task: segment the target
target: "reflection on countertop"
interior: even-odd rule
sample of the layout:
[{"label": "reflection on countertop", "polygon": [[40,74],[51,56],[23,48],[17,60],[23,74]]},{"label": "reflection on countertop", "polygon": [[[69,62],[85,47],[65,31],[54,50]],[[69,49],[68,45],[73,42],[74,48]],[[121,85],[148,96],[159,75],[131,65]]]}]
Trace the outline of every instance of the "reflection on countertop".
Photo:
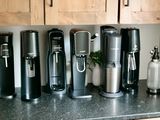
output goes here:
[{"label": "reflection on countertop", "polygon": [[146,87],[146,81],[142,79],[139,83],[139,89],[137,94],[129,94],[125,93],[122,97],[112,99],[103,97],[98,94],[98,90],[94,87],[90,89],[93,95],[92,99],[72,99],[67,96],[67,95],[59,97],[54,95],[50,95],[46,93],[42,93],[41,97],[37,103],[32,102],[25,102],[21,101],[20,96],[20,88],[16,89],[17,94],[16,98],[15,98],[11,100],[0,99],[0,120],[6,119],[19,120],[53,120],[65,120],[86,119],[100,119],[98,120],[104,119],[102,120],[109,119],[118,119],[116,120],[125,119],[135,119],[144,118],[159,117],[160,115],[160,96],[150,95],[149,96],[146,92],[147,88]]}]

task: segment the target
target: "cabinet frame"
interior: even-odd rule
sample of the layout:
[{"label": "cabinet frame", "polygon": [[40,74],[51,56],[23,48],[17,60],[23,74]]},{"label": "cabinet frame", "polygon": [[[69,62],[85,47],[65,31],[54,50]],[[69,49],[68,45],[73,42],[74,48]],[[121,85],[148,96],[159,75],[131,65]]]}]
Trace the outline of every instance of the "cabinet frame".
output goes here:
[{"label": "cabinet frame", "polygon": [[[78,12],[72,11],[70,7],[69,9],[71,10],[64,11],[59,11],[59,7],[62,7],[58,4],[59,0],[45,0],[45,25],[86,25],[103,24],[117,24],[118,22],[118,0],[105,0],[105,3],[103,7],[105,7],[105,10],[103,11],[97,11],[91,12],[93,11],[83,12]],[[82,4],[80,0],[75,1],[80,3],[78,4],[80,5]],[[99,1],[103,2],[101,0]],[[76,0],[72,0],[74,1]],[[51,4],[52,2],[52,6]]]},{"label": "cabinet frame", "polygon": [[[151,3],[155,3],[153,1],[145,0],[120,0],[120,14],[119,23],[122,24],[151,24],[160,23],[160,10],[157,9],[160,9],[160,1],[158,1],[159,3],[152,4],[152,8],[148,7]],[[129,5],[126,5],[127,4]]]},{"label": "cabinet frame", "polygon": [[[17,7],[17,11],[16,8],[13,8],[13,11],[12,8],[7,8],[11,10],[7,10],[6,8],[6,11],[1,10],[0,13],[0,24],[1,26],[8,25],[44,25],[44,0],[28,0],[29,8],[24,8],[27,10],[22,11],[18,8],[20,5],[21,8],[20,4],[16,3],[14,3],[19,5],[16,6],[11,6],[13,7]],[[9,3],[6,3],[6,5],[9,5]],[[23,1],[27,2],[25,0]],[[11,1],[6,1],[9,2]]]}]

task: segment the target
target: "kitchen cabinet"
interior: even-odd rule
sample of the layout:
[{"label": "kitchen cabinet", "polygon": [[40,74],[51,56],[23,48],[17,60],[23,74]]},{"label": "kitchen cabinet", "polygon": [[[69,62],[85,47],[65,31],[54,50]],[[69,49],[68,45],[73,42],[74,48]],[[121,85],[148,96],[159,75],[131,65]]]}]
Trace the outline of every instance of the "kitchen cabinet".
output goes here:
[{"label": "kitchen cabinet", "polygon": [[143,24],[160,23],[160,0],[0,0],[0,25],[55,25],[85,25],[108,24],[118,24],[116,23],[125,24]]},{"label": "kitchen cabinet", "polygon": [[69,25],[74,24],[78,25],[93,24],[116,24],[118,21],[118,0],[45,0],[45,24],[48,25]]},{"label": "kitchen cabinet", "polygon": [[160,0],[120,0],[120,23],[123,24],[147,24],[156,23],[160,23]]},{"label": "kitchen cabinet", "polygon": [[44,13],[43,0],[0,0],[0,25],[33,25],[44,24]]}]

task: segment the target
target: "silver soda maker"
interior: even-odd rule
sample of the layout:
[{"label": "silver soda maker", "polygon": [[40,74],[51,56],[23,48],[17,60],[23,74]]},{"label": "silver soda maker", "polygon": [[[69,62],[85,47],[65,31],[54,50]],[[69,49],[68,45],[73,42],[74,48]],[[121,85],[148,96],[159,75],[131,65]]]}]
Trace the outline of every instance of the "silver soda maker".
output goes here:
[{"label": "silver soda maker", "polygon": [[116,97],[120,97],[124,94],[120,91],[121,77],[121,66],[120,62],[121,48],[121,36],[115,28],[110,26],[101,26],[101,49],[103,56],[102,71],[102,75],[104,80],[104,85],[102,85],[102,89],[100,93],[100,94],[105,97],[109,97],[113,98]]}]

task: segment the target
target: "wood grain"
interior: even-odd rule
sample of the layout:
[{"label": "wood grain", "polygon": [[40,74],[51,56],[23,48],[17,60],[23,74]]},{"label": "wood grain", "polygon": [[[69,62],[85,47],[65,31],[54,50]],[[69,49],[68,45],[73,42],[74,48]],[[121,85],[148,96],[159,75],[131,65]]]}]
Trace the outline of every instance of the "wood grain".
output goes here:
[{"label": "wood grain", "polygon": [[47,25],[76,25],[95,24],[116,24],[118,21],[118,0],[64,0],[53,0],[53,7],[50,7],[50,0],[45,0],[45,23]]},{"label": "wood grain", "polygon": [[0,0],[0,12],[29,12],[30,0]]},{"label": "wood grain", "polygon": [[160,23],[160,0],[130,0],[130,3],[128,7],[124,6],[123,4],[123,0],[120,0],[120,23],[123,24],[153,24]]},{"label": "wood grain", "polygon": [[58,5],[59,6],[61,7],[58,7],[58,11],[63,12],[95,12],[100,11],[98,12],[103,11],[105,10],[105,0],[79,0],[81,1],[73,0],[59,0]]},{"label": "wood grain", "polygon": [[0,0],[0,2],[3,4],[0,4],[0,25],[32,25],[44,25],[44,1],[42,0]]},{"label": "wood grain", "polygon": [[44,0],[31,0],[31,25],[44,25]]},{"label": "wood grain", "polygon": [[30,25],[31,24],[30,21],[30,13],[10,13],[4,12],[6,13],[0,13],[0,25],[2,26],[6,25],[4,26],[8,25],[6,26],[11,25]]}]

